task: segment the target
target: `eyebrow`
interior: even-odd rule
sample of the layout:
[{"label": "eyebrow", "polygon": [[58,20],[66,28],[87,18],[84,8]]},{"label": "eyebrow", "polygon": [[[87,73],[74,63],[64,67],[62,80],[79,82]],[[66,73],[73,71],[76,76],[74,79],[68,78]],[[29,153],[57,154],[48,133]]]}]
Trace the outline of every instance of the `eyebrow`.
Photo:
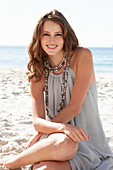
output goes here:
[{"label": "eyebrow", "polygon": [[[57,31],[54,33],[61,33],[62,35],[62,32],[61,31]],[[44,34],[44,32],[47,33],[51,33],[48,31],[43,31]]]}]

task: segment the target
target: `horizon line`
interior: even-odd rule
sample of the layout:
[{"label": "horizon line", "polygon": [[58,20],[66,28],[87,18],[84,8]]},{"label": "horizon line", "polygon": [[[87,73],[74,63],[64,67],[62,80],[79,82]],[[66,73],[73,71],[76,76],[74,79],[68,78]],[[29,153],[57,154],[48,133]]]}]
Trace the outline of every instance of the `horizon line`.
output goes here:
[{"label": "horizon line", "polygon": [[[82,46],[80,47],[91,48],[113,48],[113,45],[109,46]],[[0,43],[0,47],[28,47],[30,45],[1,45]]]}]

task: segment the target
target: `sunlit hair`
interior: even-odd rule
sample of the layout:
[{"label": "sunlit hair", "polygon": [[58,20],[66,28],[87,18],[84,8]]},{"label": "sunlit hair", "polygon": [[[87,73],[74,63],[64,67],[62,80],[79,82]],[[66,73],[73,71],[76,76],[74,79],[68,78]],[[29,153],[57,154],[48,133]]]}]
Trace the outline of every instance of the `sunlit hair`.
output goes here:
[{"label": "sunlit hair", "polygon": [[30,44],[28,49],[29,57],[30,59],[28,64],[27,67],[29,71],[27,74],[28,74],[28,78],[29,80],[33,77],[40,79],[41,78],[44,71],[44,62],[48,55],[47,54],[42,48],[41,45],[41,41],[42,29],[44,22],[49,20],[59,24],[61,26],[63,34],[64,44],[63,48],[66,53],[66,56],[68,60],[69,58],[72,50],[74,50],[79,44],[79,43],[74,31],[66,19],[63,15],[63,14],[56,10],[54,10],[41,17],[37,24],[33,34],[32,40]]}]

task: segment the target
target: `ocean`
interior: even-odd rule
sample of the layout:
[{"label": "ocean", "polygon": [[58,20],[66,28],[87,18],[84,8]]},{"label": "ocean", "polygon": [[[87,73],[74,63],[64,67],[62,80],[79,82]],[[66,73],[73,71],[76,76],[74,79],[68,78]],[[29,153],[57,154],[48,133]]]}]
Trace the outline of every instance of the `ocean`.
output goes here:
[{"label": "ocean", "polygon": [[[0,46],[0,66],[10,67],[17,68],[27,69],[27,64],[29,60],[28,54],[28,50],[26,46]],[[89,47],[93,55],[93,59],[95,72],[97,74],[113,74],[113,47],[109,48],[91,47]]]}]

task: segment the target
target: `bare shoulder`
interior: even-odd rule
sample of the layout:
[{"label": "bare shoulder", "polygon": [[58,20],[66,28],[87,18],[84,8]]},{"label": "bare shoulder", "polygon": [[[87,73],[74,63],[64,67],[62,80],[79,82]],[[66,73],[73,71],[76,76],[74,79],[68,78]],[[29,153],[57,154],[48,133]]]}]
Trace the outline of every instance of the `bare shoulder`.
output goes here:
[{"label": "bare shoulder", "polygon": [[82,47],[78,47],[73,51],[72,58],[73,60],[78,61],[79,61],[84,58],[85,59],[92,58],[92,54],[90,50],[87,48]]},{"label": "bare shoulder", "polygon": [[36,78],[34,77],[30,79],[30,85],[39,85],[37,86],[41,85],[43,88],[45,77],[45,73],[44,73],[41,78]]},{"label": "bare shoulder", "polygon": [[82,47],[78,47],[73,51],[72,56],[70,60],[70,65],[75,72],[76,74],[78,66],[81,66],[81,68],[83,64],[84,66],[87,65],[87,66],[90,65],[88,64],[93,65],[92,55],[91,51],[87,48]]}]

